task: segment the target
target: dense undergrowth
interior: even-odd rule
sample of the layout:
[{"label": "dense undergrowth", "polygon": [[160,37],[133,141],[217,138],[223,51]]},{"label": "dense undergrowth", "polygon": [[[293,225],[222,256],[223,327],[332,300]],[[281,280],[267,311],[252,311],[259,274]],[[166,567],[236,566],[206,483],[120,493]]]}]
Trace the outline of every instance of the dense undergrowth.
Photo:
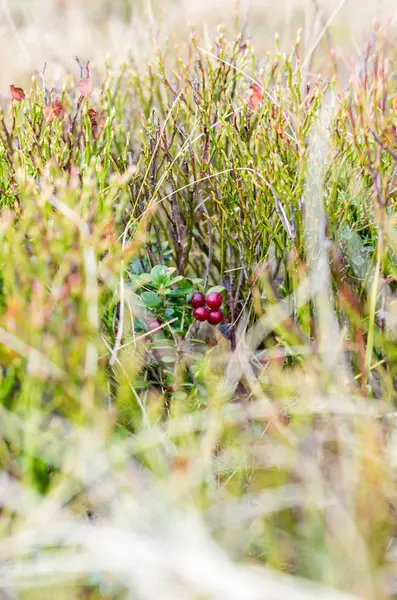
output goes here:
[{"label": "dense undergrowth", "polygon": [[[0,135],[1,415],[0,457],[5,492],[0,520],[4,581],[9,588],[46,586],[37,597],[169,597],[158,589],[143,593],[131,564],[123,571],[95,561],[78,534],[72,540],[51,525],[67,517],[72,532],[88,517],[147,536],[144,521],[171,519],[172,510],[195,511],[235,562],[248,561],[345,590],[367,599],[393,597],[395,509],[396,318],[397,87],[394,75],[394,54],[378,31],[348,82],[343,81],[333,54],[326,74],[314,75],[298,41],[290,54],[259,58],[243,38],[228,42],[221,34],[211,50],[203,50],[195,34],[185,56],[172,65],[159,51],[157,63],[142,69],[128,64],[119,72],[82,65],[76,77],[66,75],[62,90],[51,90],[44,73],[33,76],[30,90],[13,89],[8,109],[2,114]],[[193,290],[222,290],[226,321],[218,328],[194,323],[189,302]],[[38,576],[40,566],[34,557],[39,547],[41,560],[48,561],[62,548],[79,548],[81,562],[62,574],[58,562]],[[175,576],[187,583],[183,598],[218,597],[210,584],[196,587],[182,567]],[[26,497],[23,509],[15,499],[27,486],[53,507],[38,516],[37,498]],[[276,595],[260,597],[296,597],[293,578]],[[161,582],[162,573],[149,560],[148,567]],[[117,544],[110,535],[98,541],[103,546]],[[111,586],[101,572],[114,574]],[[220,581],[228,577],[220,568]]]}]

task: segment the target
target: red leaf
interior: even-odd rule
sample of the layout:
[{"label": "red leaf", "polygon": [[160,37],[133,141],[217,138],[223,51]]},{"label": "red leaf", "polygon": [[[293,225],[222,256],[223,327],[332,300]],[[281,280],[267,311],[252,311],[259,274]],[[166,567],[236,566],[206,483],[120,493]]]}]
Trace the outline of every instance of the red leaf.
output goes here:
[{"label": "red leaf", "polygon": [[98,112],[91,108],[89,109],[88,110],[88,115],[90,122],[92,128],[96,127],[98,122],[97,120],[98,114]]},{"label": "red leaf", "polygon": [[25,93],[23,89],[18,87],[13,86],[15,85],[10,85],[10,91],[12,99],[18,101],[18,102],[22,101],[25,97]]},{"label": "red leaf", "polygon": [[92,90],[92,80],[89,78],[85,78],[80,81],[78,85],[78,90],[83,97],[87,99],[90,97]]},{"label": "red leaf", "polygon": [[248,107],[252,110],[256,111],[258,109],[261,99],[263,98],[262,89],[258,84],[254,83],[253,83],[250,88],[248,92]]},{"label": "red leaf", "polygon": [[59,98],[56,98],[54,102],[52,103],[52,107],[55,115],[58,116],[60,115],[63,110],[63,106]]},{"label": "red leaf", "polygon": [[48,122],[52,122],[56,120],[61,113],[63,109],[63,105],[62,104],[58,98],[56,98],[51,104],[51,105],[44,108],[44,116],[46,121]]},{"label": "red leaf", "polygon": [[105,122],[105,116],[103,112],[98,112],[91,108],[88,111],[88,115],[90,122],[91,127],[94,138],[97,139],[101,134],[103,130]]},{"label": "red leaf", "polygon": [[44,116],[46,121],[49,122],[53,121],[55,120],[51,106],[46,106],[48,107],[44,107]]}]

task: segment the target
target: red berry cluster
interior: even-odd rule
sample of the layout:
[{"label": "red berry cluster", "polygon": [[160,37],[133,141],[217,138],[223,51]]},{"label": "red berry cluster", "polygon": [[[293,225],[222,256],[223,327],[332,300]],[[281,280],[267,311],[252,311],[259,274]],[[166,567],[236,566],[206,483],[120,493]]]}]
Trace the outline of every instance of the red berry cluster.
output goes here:
[{"label": "red berry cluster", "polygon": [[191,299],[191,305],[194,310],[193,314],[197,320],[202,322],[207,321],[212,325],[219,325],[222,321],[224,316],[220,308],[222,304],[222,295],[218,292],[211,292],[206,297],[200,292],[196,292]]}]

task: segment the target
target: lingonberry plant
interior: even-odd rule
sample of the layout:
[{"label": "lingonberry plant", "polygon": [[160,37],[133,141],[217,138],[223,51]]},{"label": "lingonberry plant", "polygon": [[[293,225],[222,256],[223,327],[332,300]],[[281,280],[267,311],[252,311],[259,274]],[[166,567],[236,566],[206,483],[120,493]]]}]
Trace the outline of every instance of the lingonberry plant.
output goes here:
[{"label": "lingonberry plant", "polygon": [[162,265],[155,265],[150,271],[138,274],[130,272],[128,285],[136,297],[139,316],[134,321],[135,332],[141,333],[156,327],[149,324],[157,323],[162,327],[162,331],[166,337],[171,338],[176,335],[184,339],[193,321],[190,305],[198,302],[200,295],[194,292],[194,288],[203,282],[199,279],[191,279],[175,274],[176,269]]}]

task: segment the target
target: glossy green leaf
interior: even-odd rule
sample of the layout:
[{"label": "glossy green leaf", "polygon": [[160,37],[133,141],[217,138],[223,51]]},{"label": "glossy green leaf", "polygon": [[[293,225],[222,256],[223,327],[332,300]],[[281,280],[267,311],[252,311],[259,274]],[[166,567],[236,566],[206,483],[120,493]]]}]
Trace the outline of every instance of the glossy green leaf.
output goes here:
[{"label": "glossy green leaf", "polygon": [[148,308],[157,308],[161,306],[162,304],[161,298],[155,293],[153,292],[144,292],[141,294],[141,298],[144,305]]}]

